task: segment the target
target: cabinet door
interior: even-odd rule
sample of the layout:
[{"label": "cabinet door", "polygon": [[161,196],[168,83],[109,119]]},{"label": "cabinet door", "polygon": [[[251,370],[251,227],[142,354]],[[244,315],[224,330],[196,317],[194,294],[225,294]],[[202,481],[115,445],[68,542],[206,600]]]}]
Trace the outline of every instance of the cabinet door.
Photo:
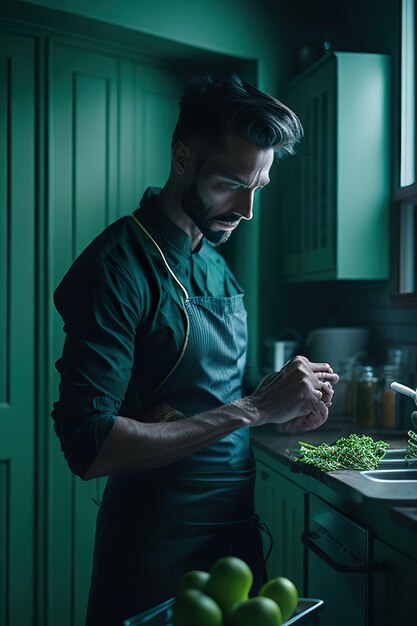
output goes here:
[{"label": "cabinet door", "polygon": [[304,137],[295,155],[284,160],[281,165],[282,204],[281,209],[283,239],[283,272],[287,277],[304,278],[310,274],[330,271],[335,269],[335,172],[336,144],[335,110],[336,104],[335,61],[326,64],[297,82],[286,92],[285,101],[299,117],[304,129]]},{"label": "cabinet door", "polygon": [[416,622],[417,590],[416,584],[417,576],[417,562],[378,540],[374,541],[374,563],[383,564],[391,570],[387,573],[376,572],[373,576],[373,582],[371,603],[372,611],[372,626],[415,626]]},{"label": "cabinet door", "polygon": [[[303,262],[302,237],[302,226],[304,217],[302,213],[303,182],[303,173],[304,163],[303,159],[304,147],[304,139],[295,155],[283,159],[279,164],[280,194],[280,237],[281,245],[280,249],[281,271],[288,278],[294,278],[300,274]],[[296,86],[285,94],[285,102],[296,114],[301,120],[304,116],[303,111],[302,91]]]},{"label": "cabinet door", "polygon": [[261,518],[267,525],[273,537],[273,548],[267,563],[268,578],[281,575],[288,577],[296,585],[300,595],[304,593],[304,549],[301,540],[301,535],[305,528],[305,491],[263,463],[257,461],[257,475],[255,497],[256,509]]},{"label": "cabinet door", "polygon": [[335,270],[335,219],[336,215],[335,194],[336,127],[335,122],[336,96],[336,65],[334,61],[324,65],[305,80],[302,91],[302,105],[300,111],[301,121],[305,130],[301,176],[301,247],[302,251],[301,272],[305,274],[311,274]]},{"label": "cabinet door", "polygon": [[147,186],[162,187],[169,176],[171,161],[171,139],[178,115],[178,103],[185,77],[181,77],[182,68],[177,66],[174,72],[162,67],[156,67],[143,63],[120,60],[120,88],[121,86],[119,135],[120,149],[120,169],[118,215],[125,215],[137,208],[143,192]]},{"label": "cabinet door", "polygon": [[[383,279],[387,277],[388,259],[387,253],[388,229],[390,141],[389,132],[389,86],[390,64],[387,55],[348,53],[335,53],[308,70],[288,87],[285,99],[299,116],[304,128],[304,137],[296,156],[285,159],[281,165],[281,186],[283,197],[280,208],[282,217],[281,234],[283,253],[283,275],[290,280]],[[357,243],[360,239],[361,243],[359,254]]]},{"label": "cabinet door", "polygon": [[[74,259],[99,232],[116,217],[117,185],[118,61],[110,56],[51,41],[49,52],[50,67],[49,116],[49,263],[50,296]],[[84,482],[72,475],[64,459],[51,424],[48,465],[48,532],[49,540],[48,563],[48,616],[50,625],[66,626],[84,623],[85,610],[89,588],[97,507],[91,499],[97,496],[99,487],[94,481]],[[51,388],[50,407],[58,394],[58,377],[53,364],[62,352],[63,336],[62,321],[55,310],[51,310],[51,332],[50,373]]]},{"label": "cabinet door", "polygon": [[34,277],[35,259],[34,251],[35,231],[35,153],[34,40],[28,37],[2,32],[0,47],[0,625],[26,626],[33,623],[34,560],[34,505],[35,447],[34,331],[35,309]]}]

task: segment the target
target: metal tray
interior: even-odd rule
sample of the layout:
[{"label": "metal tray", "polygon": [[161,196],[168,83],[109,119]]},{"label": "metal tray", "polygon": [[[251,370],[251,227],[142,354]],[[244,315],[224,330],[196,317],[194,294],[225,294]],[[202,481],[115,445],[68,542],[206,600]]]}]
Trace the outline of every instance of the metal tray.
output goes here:
[{"label": "metal tray", "polygon": [[[281,626],[291,626],[295,624],[298,626],[319,626],[321,611],[324,605],[323,601],[318,599],[304,598],[299,598],[298,604],[293,616]],[[172,610],[174,599],[170,599],[149,610],[129,619],[123,622],[123,626],[141,626],[145,625],[152,626],[171,626]]]}]

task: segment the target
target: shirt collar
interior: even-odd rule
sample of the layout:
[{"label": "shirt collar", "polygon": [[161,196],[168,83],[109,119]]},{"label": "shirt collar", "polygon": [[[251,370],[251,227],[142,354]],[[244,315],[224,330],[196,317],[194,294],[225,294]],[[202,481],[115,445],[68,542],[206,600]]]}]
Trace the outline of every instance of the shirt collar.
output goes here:
[{"label": "shirt collar", "polygon": [[[156,187],[148,187],[145,192],[140,202],[139,208],[133,213],[140,219],[145,219],[155,233],[167,243],[171,246],[174,246],[180,253],[188,258],[192,256],[190,245],[190,237],[170,219],[165,215],[159,207],[156,199],[161,189]],[[194,253],[199,252],[203,243],[201,241]]]}]

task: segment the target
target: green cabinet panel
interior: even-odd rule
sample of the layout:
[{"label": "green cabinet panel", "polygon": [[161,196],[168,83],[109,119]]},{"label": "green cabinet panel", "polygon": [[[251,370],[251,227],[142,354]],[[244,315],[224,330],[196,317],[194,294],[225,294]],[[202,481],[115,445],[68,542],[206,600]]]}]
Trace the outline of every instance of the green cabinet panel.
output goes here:
[{"label": "green cabinet panel", "polygon": [[322,67],[321,71],[308,75],[288,92],[286,102],[299,116],[304,128],[305,135],[297,156],[289,159],[281,164],[282,172],[285,177],[282,186],[283,199],[281,217],[281,228],[285,235],[282,240],[283,252],[284,274],[297,277],[305,271],[312,274],[331,270],[335,267],[334,206],[334,189],[335,163],[334,144],[331,139],[335,133],[335,64],[329,63]]},{"label": "green cabinet panel", "polygon": [[[49,49],[50,72],[49,81],[49,214],[49,259],[50,295],[74,259],[103,228],[117,217],[118,167],[118,97],[119,83],[118,60],[108,55],[51,41]],[[48,464],[48,617],[50,625],[73,626],[83,624],[90,581],[94,532],[97,508],[92,499],[97,496],[97,487],[94,481],[85,483],[71,475],[61,452],[51,424]],[[58,378],[53,365],[61,353],[63,341],[62,321],[55,311],[51,311],[51,352],[49,356],[51,388],[50,407],[57,396]]]},{"label": "green cabinet panel", "polygon": [[385,55],[354,53],[335,53],[324,59],[293,81],[287,88],[285,100],[299,116],[306,133],[296,156],[286,159],[280,164],[281,186],[281,274],[288,280],[365,279],[386,279],[388,275],[388,213],[390,193],[390,181],[389,58]]},{"label": "green cabinet panel", "polygon": [[120,116],[119,131],[120,153],[118,214],[123,215],[136,209],[143,192],[147,186],[163,187],[169,175],[171,163],[171,139],[178,115],[178,102],[186,76],[181,74],[182,68],[177,66],[174,72],[166,68],[125,60],[120,60]]},{"label": "green cabinet panel", "polygon": [[35,514],[34,487],[35,440],[34,335],[35,305],[34,279],[35,255],[34,225],[35,211],[35,77],[34,66],[35,42],[31,37],[2,33],[0,45],[0,329],[0,625],[25,626],[34,622],[34,536]]},{"label": "green cabinet panel", "polygon": [[138,170],[142,176],[142,184],[139,188],[139,192],[148,185],[162,187],[165,183],[170,173],[171,161],[171,140],[179,112],[178,103],[182,88],[182,80],[178,74],[163,69],[142,64],[134,64],[134,94],[136,127],[138,134],[136,141],[136,159]]},{"label": "green cabinet panel", "polygon": [[374,540],[374,562],[386,566],[390,570],[386,572],[378,572],[374,574],[371,604],[373,617],[371,626],[414,626],[416,622],[417,590],[416,586],[417,574],[417,562],[395,549],[378,540]]},{"label": "green cabinet panel", "polygon": [[267,572],[269,578],[282,575],[287,577],[294,582],[300,594],[304,593],[304,548],[300,537],[305,528],[305,491],[290,481],[263,462],[257,459],[257,473],[255,495],[256,510],[262,521],[266,523],[273,537],[273,547],[267,563]]}]

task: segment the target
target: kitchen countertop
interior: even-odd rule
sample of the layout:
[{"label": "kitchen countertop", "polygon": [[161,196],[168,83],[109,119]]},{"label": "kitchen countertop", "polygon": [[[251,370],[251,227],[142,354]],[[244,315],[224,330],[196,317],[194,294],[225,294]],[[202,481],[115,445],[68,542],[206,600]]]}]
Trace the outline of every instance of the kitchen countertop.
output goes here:
[{"label": "kitchen countertop", "polygon": [[251,434],[253,444],[262,455],[259,459],[267,463],[270,456],[273,469],[282,474],[283,478],[291,481],[300,486],[306,492],[318,495],[348,516],[367,526],[379,540],[417,561],[417,545],[415,539],[417,531],[417,482],[405,483],[377,483],[362,476],[358,470],[341,470],[327,473],[306,464],[294,462],[287,452],[299,450],[298,441],[305,441],[315,445],[325,442],[331,444],[340,437],[353,433],[370,435],[375,440],[381,439],[390,443],[391,449],[405,448],[407,438],[406,433],[402,431],[363,430],[356,431],[351,421],[343,422],[339,420],[332,423],[327,423],[317,430],[291,435],[280,434],[274,424],[252,429]]},{"label": "kitchen countertop", "polygon": [[405,448],[407,438],[405,432],[366,430],[356,431],[352,425],[340,423],[326,425],[316,430],[292,435],[287,435],[279,433],[273,424],[252,429],[252,441],[261,449],[269,453],[292,472],[310,476],[354,501],[360,503],[366,500],[380,501],[384,503],[398,506],[415,504],[417,497],[417,483],[413,481],[403,482],[377,482],[369,479],[356,470],[341,470],[330,472],[324,472],[313,466],[295,462],[289,457],[299,449],[298,441],[302,440],[315,445],[322,443],[332,443],[341,436],[346,436],[353,432],[368,434],[377,440],[382,439],[388,442],[392,449]]},{"label": "kitchen countertop", "polygon": [[417,506],[411,507],[391,507],[390,511],[392,519],[393,519],[408,527],[411,530],[417,530]]}]

